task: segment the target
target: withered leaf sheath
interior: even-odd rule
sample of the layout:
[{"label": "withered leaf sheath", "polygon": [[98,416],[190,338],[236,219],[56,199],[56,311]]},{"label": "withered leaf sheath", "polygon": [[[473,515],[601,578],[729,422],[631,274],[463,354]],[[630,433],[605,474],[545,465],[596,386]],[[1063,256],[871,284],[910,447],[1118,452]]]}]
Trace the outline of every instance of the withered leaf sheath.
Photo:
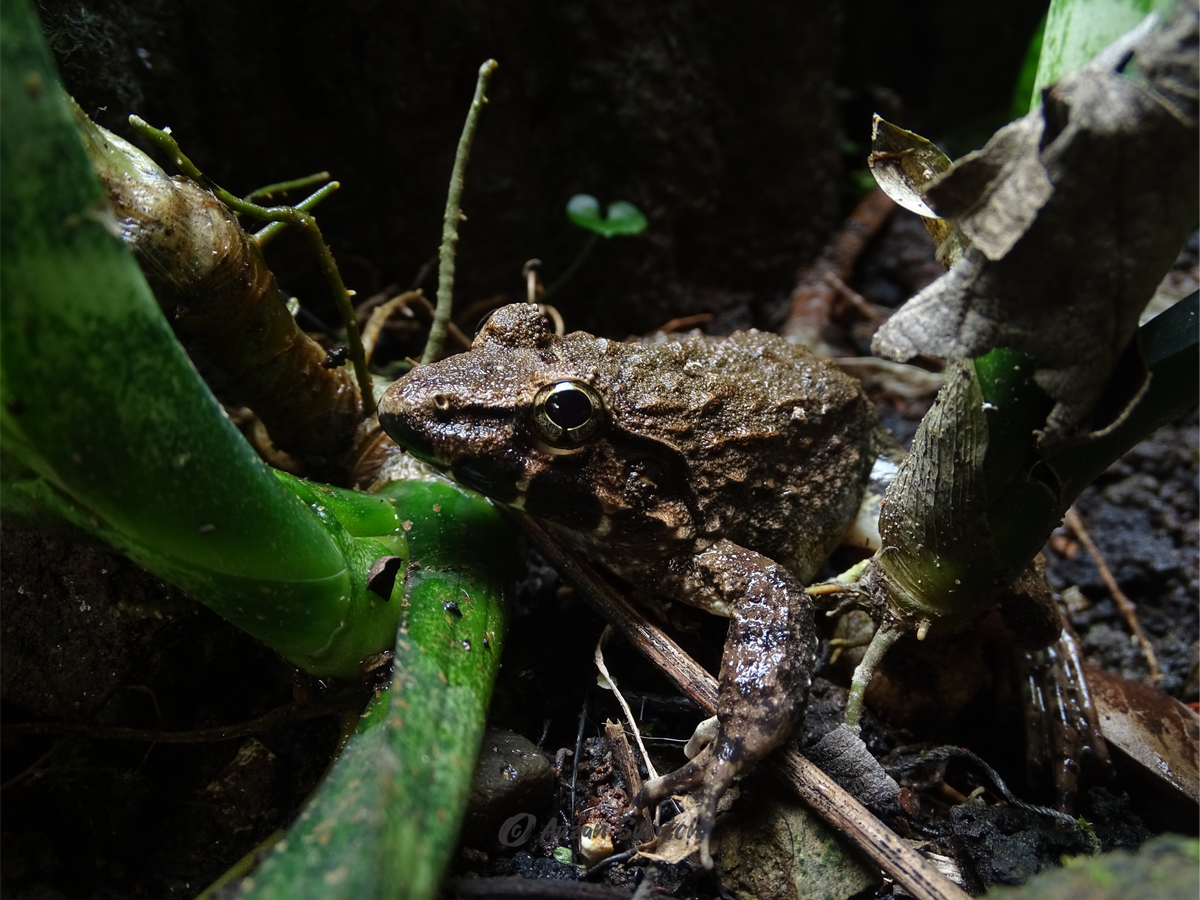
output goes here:
[{"label": "withered leaf sheath", "polygon": [[1038,442],[1043,449],[1059,449],[1081,429],[1100,424],[1089,419],[1138,327],[1139,316],[1196,224],[1200,193],[1200,103],[1197,43],[1200,39],[1200,15],[1194,3],[1179,3],[1165,23],[1115,59],[1106,51],[1095,64],[1061,78],[1045,92],[1042,106],[998,131],[982,150],[966,155],[922,190],[931,209],[957,223],[972,243],[961,261],[943,277],[908,301],[874,335],[874,353],[901,362],[921,353],[949,358],[978,357],[997,347],[1020,351],[1036,361],[1034,380],[1055,402]]},{"label": "withered leaf sheath", "polygon": [[983,468],[988,442],[988,429],[978,382],[971,361],[955,361],[946,368],[947,383],[918,429],[914,444],[888,490],[880,517],[880,533],[884,543],[874,575],[885,582],[887,595],[906,612],[919,619],[937,620],[952,627],[972,619],[988,606],[1007,575],[996,552],[987,517],[988,502]]},{"label": "withered leaf sheath", "polygon": [[245,233],[235,215],[211,193],[186,177],[170,177],[141,151],[93,123],[77,111],[89,154],[107,192],[124,241],[130,246],[168,321],[211,387],[226,401],[247,405],[259,416],[276,446],[303,461],[311,473],[329,477],[340,466],[340,458],[349,449],[362,412],[354,375],[346,368],[323,369],[326,352],[297,326],[256,242]]}]

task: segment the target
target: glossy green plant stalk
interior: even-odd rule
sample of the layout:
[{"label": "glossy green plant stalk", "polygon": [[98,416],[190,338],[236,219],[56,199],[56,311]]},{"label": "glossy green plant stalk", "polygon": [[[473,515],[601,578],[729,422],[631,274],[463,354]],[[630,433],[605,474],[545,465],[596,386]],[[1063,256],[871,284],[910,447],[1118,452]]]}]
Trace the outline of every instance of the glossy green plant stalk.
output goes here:
[{"label": "glossy green plant stalk", "polygon": [[1200,389],[1195,374],[1200,361],[1197,333],[1199,294],[1193,294],[1146,324],[1139,332],[1140,351],[1151,378],[1147,389],[1112,429],[1045,454],[1039,450],[1035,433],[1053,403],[1032,381],[1033,362],[1011,350],[996,350],[976,360],[955,362],[947,369],[948,383],[918,432],[913,449],[889,491],[880,526],[887,550],[877,558],[877,570],[869,578],[882,580],[890,600],[909,615],[953,628],[974,619],[993,602],[996,593],[1031,561],[1083,489],[1117,459],[1161,425],[1198,404]]},{"label": "glossy green plant stalk", "polygon": [[243,885],[243,895],[256,900],[385,900],[434,897],[457,838],[506,627],[507,595],[515,576],[510,529],[495,510],[471,493],[450,484],[400,482],[389,487],[411,517],[409,539],[414,557],[424,561],[396,591],[405,611],[396,643],[392,685],[369,704],[355,735],[294,826],[275,847],[263,865]]},{"label": "glossy green plant stalk", "polygon": [[28,3],[5,0],[0,21],[2,67],[0,174],[4,187],[0,218],[0,447],[3,458],[1,497],[5,511],[61,518],[103,539],[271,646],[299,667],[319,675],[355,677],[362,658],[391,647],[400,615],[397,606],[367,590],[365,576],[373,560],[382,555],[405,555],[403,526],[391,500],[359,496],[338,505],[276,478],[231,424],[171,334],[133,258],[121,242]]},{"label": "glossy green plant stalk", "polygon": [[[309,482],[265,467],[229,422],[175,341],[130,254],[119,241],[27,2],[4,0],[0,15],[3,132],[0,136],[0,175],[4,182],[0,267],[0,441],[4,511],[65,520],[111,543],[312,673],[356,678],[364,658],[395,647],[393,687],[377,697],[309,809],[257,877],[256,897],[432,897],[455,844],[502,645],[516,558],[513,537],[487,500],[444,483],[396,483],[383,495],[368,495]],[[367,587],[368,569],[385,555],[395,579]]]}]

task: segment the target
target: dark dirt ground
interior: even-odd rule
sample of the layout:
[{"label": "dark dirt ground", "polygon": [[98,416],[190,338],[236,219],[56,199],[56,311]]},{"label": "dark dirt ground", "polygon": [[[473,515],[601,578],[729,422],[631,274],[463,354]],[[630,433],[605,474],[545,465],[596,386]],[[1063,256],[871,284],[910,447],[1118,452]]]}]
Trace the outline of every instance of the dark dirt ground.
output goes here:
[{"label": "dark dirt ground", "polygon": [[[777,325],[796,268],[820,248],[853,199],[847,169],[858,168],[872,110],[936,137],[956,156],[1005,120],[1009,86],[1039,10],[1033,3],[949,15],[943,2],[899,21],[885,2],[785,6],[762,4],[513,3],[500,15],[481,3],[358,5],[342,16],[297,3],[249,13],[216,3],[42,3],[67,85],[86,108],[119,132],[129,110],[173,129],[202,167],[239,189],[329,167],[346,186],[321,221],[349,282],[363,297],[394,283],[406,288],[436,250],[446,174],[478,63],[491,54],[502,61],[469,175],[458,294],[465,302],[520,291],[520,263],[540,254],[551,271],[571,258],[582,240],[562,224],[561,206],[577,190],[637,202],[652,220],[649,236],[602,246],[560,306],[570,325],[621,337],[697,311],[717,313],[717,328]],[[0,761],[0,900],[189,898],[292,816],[320,774],[336,741],[337,719],[329,716],[226,742],[174,745],[4,733]],[[268,651],[117,555],[69,536],[32,534],[6,522],[0,544],[0,708],[5,726],[36,720],[190,730],[249,720],[292,701],[295,673]],[[1078,510],[1140,615],[1166,673],[1162,688],[1185,702],[1197,701],[1197,420],[1194,412],[1140,444],[1079,499]],[[595,684],[591,655],[603,622],[546,571],[533,565],[518,605],[491,723],[519,732],[548,752],[574,747],[582,713],[588,742],[617,708]],[[920,836],[944,843],[954,814],[960,848],[978,885],[1012,880],[1074,848],[1003,806],[988,814],[923,797],[941,819]],[[1044,800],[1045,785],[1024,788],[1018,714],[997,651],[990,651],[981,692],[961,713],[921,734],[877,728],[872,750],[928,739],[972,745],[1024,795]],[[1140,680],[1147,672],[1090,559],[1080,550],[1072,558],[1048,552],[1051,582],[1083,592],[1071,616],[1091,662]],[[938,274],[926,239],[910,217],[896,217],[861,262],[852,285],[874,304],[893,306]],[[632,650],[616,645],[609,650],[609,666],[641,704],[666,768],[679,764],[670,739],[686,738],[697,718]],[[1136,782],[1124,778],[1084,795],[1081,810],[1112,827],[1105,841],[1135,845],[1149,833]],[[565,868],[536,854],[503,856],[475,851],[458,858],[458,872],[564,874]],[[272,259],[288,287],[330,319],[312,264],[285,244]],[[714,671],[723,636],[721,621],[696,617],[680,640]],[[847,676],[826,666],[809,718],[821,719]],[[681,895],[717,895],[717,886],[691,867],[669,873]],[[963,795],[977,786],[978,772],[954,762],[946,779]],[[922,408],[886,420],[908,438]],[[317,48],[320,65],[291,65],[296,47]],[[584,743],[585,776],[603,762],[603,748]],[[992,838],[1012,836],[1002,857]]]}]

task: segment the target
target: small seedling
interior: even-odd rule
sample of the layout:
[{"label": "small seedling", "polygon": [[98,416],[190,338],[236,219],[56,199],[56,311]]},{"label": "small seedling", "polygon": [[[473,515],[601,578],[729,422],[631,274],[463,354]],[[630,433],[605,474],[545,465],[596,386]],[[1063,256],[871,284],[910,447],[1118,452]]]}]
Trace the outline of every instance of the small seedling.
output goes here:
[{"label": "small seedling", "polygon": [[631,203],[621,200],[610,203],[605,215],[601,215],[600,203],[595,197],[585,194],[577,194],[568,201],[566,212],[570,221],[579,227],[591,232],[589,239],[579,254],[559,278],[547,288],[543,295],[543,300],[561,288],[578,270],[591,252],[600,237],[627,236],[640,234],[648,227],[645,215]]},{"label": "small seedling", "polygon": [[606,215],[601,217],[599,203],[595,197],[585,194],[579,194],[572,197],[567,204],[567,216],[577,226],[601,236],[608,238],[618,235],[636,235],[645,230],[648,224],[644,215],[633,205],[625,201],[616,201],[609,205]]}]

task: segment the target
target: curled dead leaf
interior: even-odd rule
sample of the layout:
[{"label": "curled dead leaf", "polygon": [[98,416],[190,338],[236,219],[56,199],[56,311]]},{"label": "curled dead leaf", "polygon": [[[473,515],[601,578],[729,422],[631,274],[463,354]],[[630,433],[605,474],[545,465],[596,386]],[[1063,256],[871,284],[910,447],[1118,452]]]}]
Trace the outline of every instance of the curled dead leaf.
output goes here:
[{"label": "curled dead leaf", "polygon": [[974,244],[947,274],[908,302],[876,335],[872,349],[881,356],[901,362],[921,353],[953,358],[976,357],[1002,346],[1028,354],[1037,364],[1034,380],[1057,402],[1047,420],[1046,442],[1054,443],[1085,422],[1136,329],[1140,313],[1195,224],[1200,193],[1197,89],[1200,67],[1195,52],[1200,26],[1200,13],[1194,3],[1180,3],[1170,21],[1137,44],[1133,53],[1139,78],[1097,64],[1063,78],[1046,92],[1043,106],[997,133],[982,150],[963,159],[923,191],[926,203],[961,226]]}]

